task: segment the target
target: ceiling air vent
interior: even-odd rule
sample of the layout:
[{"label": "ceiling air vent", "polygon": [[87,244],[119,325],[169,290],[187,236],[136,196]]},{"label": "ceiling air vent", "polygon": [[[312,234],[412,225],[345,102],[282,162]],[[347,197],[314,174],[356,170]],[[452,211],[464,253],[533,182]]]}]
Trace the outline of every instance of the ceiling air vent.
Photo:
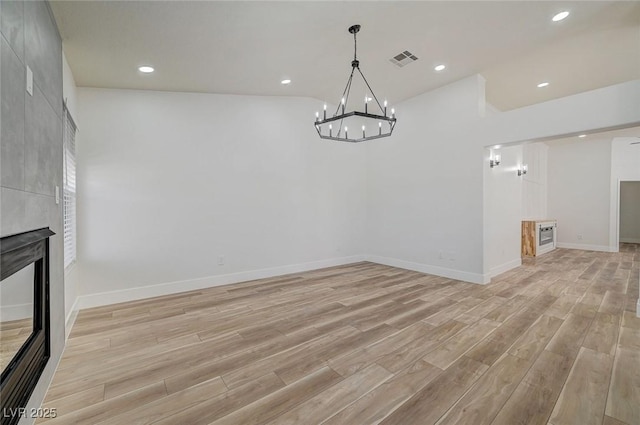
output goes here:
[{"label": "ceiling air vent", "polygon": [[400,53],[389,60],[393,63],[399,67],[402,67],[417,60],[418,58],[410,52],[409,51],[405,51],[401,53]]}]

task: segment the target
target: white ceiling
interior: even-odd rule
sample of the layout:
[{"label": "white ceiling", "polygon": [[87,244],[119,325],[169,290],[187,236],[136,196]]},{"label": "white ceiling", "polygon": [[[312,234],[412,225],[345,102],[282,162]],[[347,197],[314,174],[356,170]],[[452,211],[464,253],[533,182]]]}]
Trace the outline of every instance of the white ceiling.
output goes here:
[{"label": "white ceiling", "polygon": [[[358,54],[362,69],[379,97],[397,102],[476,73],[482,73],[487,79],[487,100],[502,110],[514,108],[634,79],[640,78],[640,2],[495,1],[445,2],[371,1],[288,1],[284,2],[206,1],[53,1],[52,6],[63,40],[65,52],[78,86],[263,95],[307,96],[335,103],[339,100],[350,70],[354,44],[346,29],[355,22],[363,25],[358,40]],[[405,50],[411,51],[419,60],[402,68],[394,66],[388,59]],[[562,9],[572,12],[566,20],[554,24],[550,18]],[[142,63],[156,67],[156,73],[142,76],[136,69]],[[440,73],[433,72],[433,66],[445,63],[448,69]],[[535,87],[542,80],[551,84],[542,90]],[[279,83],[285,77],[294,81],[286,87]]]}]

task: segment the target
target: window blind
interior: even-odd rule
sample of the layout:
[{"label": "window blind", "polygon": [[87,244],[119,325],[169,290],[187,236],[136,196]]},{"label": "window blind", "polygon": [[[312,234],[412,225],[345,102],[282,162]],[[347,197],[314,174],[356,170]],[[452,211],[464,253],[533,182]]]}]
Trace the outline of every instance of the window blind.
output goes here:
[{"label": "window blind", "polygon": [[63,214],[64,236],[64,262],[65,268],[72,264],[76,259],[76,155],[75,142],[76,126],[67,108],[65,102],[64,109],[64,140],[63,163]]}]

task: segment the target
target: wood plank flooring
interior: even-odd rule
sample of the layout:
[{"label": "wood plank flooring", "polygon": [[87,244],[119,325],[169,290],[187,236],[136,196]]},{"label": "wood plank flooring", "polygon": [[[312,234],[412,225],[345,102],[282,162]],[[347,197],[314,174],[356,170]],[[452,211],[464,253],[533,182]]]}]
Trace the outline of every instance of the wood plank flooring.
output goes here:
[{"label": "wood plank flooring", "polygon": [[560,249],[533,259],[481,286],[370,263],[361,263],[80,311],[43,407],[57,409],[58,417],[39,421],[48,425],[65,424],[257,424],[372,424],[575,425],[596,424],[640,425],[640,320],[635,315],[640,265],[640,246],[624,244],[620,253],[602,253]]},{"label": "wood plank flooring", "polygon": [[27,340],[31,334],[33,329],[33,321],[31,317],[30,318],[0,322],[0,370],[4,370],[22,346]]}]

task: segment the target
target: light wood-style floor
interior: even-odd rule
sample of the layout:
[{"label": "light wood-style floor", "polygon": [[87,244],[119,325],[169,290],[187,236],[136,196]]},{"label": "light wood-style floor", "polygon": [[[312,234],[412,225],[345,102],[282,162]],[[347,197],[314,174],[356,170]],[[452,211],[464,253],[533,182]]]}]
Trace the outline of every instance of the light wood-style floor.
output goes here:
[{"label": "light wood-style floor", "polygon": [[623,252],[614,254],[558,249],[494,279],[490,285],[481,286],[370,263],[362,263],[81,311],[43,407],[57,408],[59,417],[42,422],[54,424],[243,424],[380,424],[389,425],[467,424],[640,425],[640,320],[635,315],[640,263],[640,247],[626,244]]},{"label": "light wood-style floor", "polygon": [[33,329],[33,321],[31,317],[29,318],[0,322],[0,370],[3,370],[10,362],[31,334]]}]

